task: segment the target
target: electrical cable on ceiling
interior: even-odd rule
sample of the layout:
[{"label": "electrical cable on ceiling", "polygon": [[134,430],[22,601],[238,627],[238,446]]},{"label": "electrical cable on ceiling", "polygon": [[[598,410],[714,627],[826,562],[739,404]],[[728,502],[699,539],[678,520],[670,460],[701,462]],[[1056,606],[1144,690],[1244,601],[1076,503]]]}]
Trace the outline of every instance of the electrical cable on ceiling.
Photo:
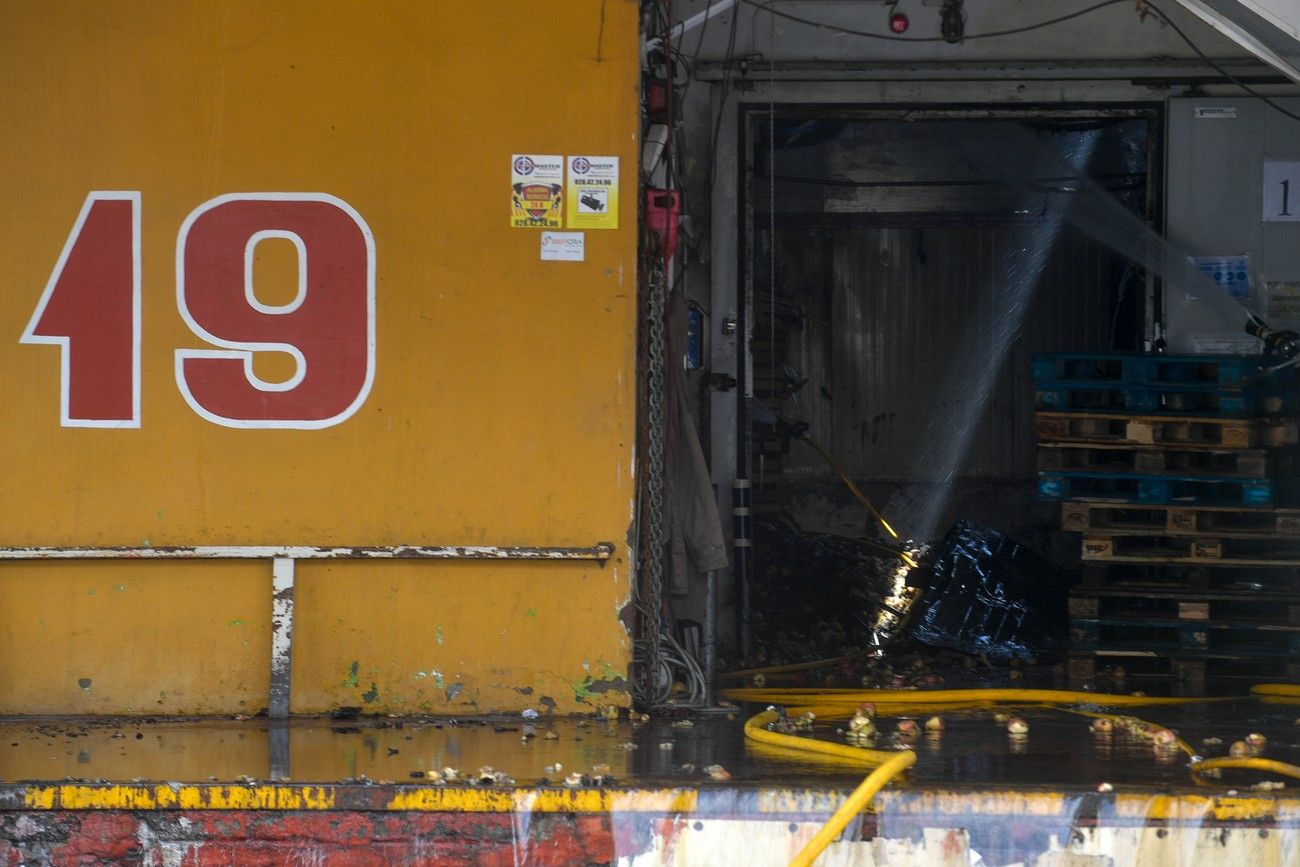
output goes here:
[{"label": "electrical cable on ceiling", "polygon": [[1234,76],[1204,53],[1169,17],[1164,11],[1148,0],[1144,5],[1151,10],[1183,40],[1204,63],[1247,93],[1263,102],[1280,113],[1294,120],[1300,121],[1300,115],[1289,110]]},{"label": "electrical cable on ceiling", "polygon": [[692,66],[697,62],[708,31],[711,15],[714,0],[708,0],[705,10],[705,16],[691,61]]},{"label": "electrical cable on ceiling", "polygon": [[[765,11],[774,16],[807,26],[836,33],[870,39],[887,41],[929,43],[951,41],[947,36],[913,37],[859,30],[814,20],[772,8],[779,0],[738,0],[740,2]],[[1285,116],[1300,122],[1300,115],[1285,108],[1269,97],[1237,78],[1206,54],[1161,8],[1148,0],[1141,0],[1142,8],[1149,9],[1183,41],[1205,64],[1249,95],[1261,101]],[[962,41],[1014,35],[1029,32],[1068,21],[1129,0],[1104,0],[1064,15],[1016,28],[962,35]]]},{"label": "electrical cable on ceiling", "polygon": [[[942,36],[925,37],[920,35],[912,37],[858,30],[802,17],[772,8],[779,0],[739,0],[739,2],[761,9],[774,16],[812,27],[864,38],[900,42],[949,42],[948,37]],[[1128,3],[1132,0],[1103,0],[1090,6],[1050,19],[1019,27],[1004,30],[962,35],[963,40],[979,39],[1012,35],[1028,32],[1083,16],[1100,9],[1122,3]]]}]

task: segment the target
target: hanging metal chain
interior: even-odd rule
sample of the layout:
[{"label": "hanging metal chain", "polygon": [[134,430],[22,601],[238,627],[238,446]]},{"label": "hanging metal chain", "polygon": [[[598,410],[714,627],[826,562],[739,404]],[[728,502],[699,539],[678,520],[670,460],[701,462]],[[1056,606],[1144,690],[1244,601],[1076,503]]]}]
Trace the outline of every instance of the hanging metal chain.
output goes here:
[{"label": "hanging metal chain", "polygon": [[643,567],[648,592],[645,600],[647,654],[642,672],[646,680],[646,698],[652,703],[657,697],[657,681],[663,664],[661,646],[664,557],[667,542],[665,521],[666,435],[666,330],[665,326],[666,284],[662,270],[655,268],[648,274],[647,284],[646,333],[647,337],[646,396],[647,447],[645,480],[647,536]]},{"label": "hanging metal chain", "polygon": [[[664,650],[665,640],[672,643],[672,637],[663,635],[664,561],[667,548],[667,530],[665,519],[666,453],[668,400],[666,385],[667,361],[666,314],[672,259],[666,227],[663,236],[643,225],[640,259],[644,270],[644,418],[645,469],[641,498],[639,537],[641,542],[638,587],[642,634],[634,647],[638,673],[634,686],[644,710],[663,703],[671,695],[673,678]],[[658,184],[671,186],[675,177],[673,147],[675,123],[673,118],[674,72],[672,36],[673,20],[672,0],[668,0],[653,12],[663,15],[662,47],[666,63],[666,137],[662,160],[663,179]],[[642,178],[648,187],[654,187],[654,167],[645,167],[651,176]]]}]

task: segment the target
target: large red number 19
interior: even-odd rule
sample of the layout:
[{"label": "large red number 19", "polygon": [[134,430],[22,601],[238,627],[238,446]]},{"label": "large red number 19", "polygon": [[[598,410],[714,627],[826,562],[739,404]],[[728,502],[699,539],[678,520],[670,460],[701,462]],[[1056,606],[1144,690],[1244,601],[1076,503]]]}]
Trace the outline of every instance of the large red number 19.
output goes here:
[{"label": "large red number 19", "polygon": [[[221,350],[177,350],[175,379],[188,404],[202,417],[220,425],[239,428],[325,428],[350,417],[367,398],[373,379],[375,346],[374,243],[367,226],[358,213],[339,199],[326,195],[261,193],[224,195],[201,205],[184,222],[177,242],[177,301],[181,314],[194,333]],[[291,240],[298,251],[298,291],[293,301],[272,307],[257,300],[252,283],[254,250],[259,242],[272,237]],[[297,372],[287,381],[269,384],[253,372],[253,354],[258,351],[288,352],[294,359]]]},{"label": "large red number 19", "polygon": [[[359,214],[345,202],[325,194],[228,194],[208,201],[191,213],[180,229],[175,257],[178,311],[195,334],[218,349],[179,349],[175,358],[175,381],[188,404],[203,418],[226,427],[319,429],[340,423],[361,408],[372,386],[375,362],[375,248],[370,230]],[[21,341],[61,347],[61,421],[67,427],[140,427],[140,297],[141,293],[140,192],[90,192]],[[256,245],[272,238],[291,241],[297,252],[297,293],[289,303],[273,306],[259,301],[252,285]],[[255,352],[287,352],[295,363],[295,374],[283,382],[266,382],[253,372]]]}]

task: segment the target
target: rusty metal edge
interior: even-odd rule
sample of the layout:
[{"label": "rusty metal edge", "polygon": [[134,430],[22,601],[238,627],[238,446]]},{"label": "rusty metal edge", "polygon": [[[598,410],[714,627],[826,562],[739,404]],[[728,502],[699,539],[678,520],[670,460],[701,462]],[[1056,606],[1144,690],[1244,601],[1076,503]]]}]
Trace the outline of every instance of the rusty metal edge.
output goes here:
[{"label": "rusty metal edge", "polygon": [[0,783],[0,812],[29,811],[206,810],[440,812],[449,813],[684,813],[704,815],[753,815],[776,819],[795,816],[824,816],[837,806],[851,789],[726,787],[705,789],[694,787],[528,787],[413,785],[387,783],[318,785],[256,782],[245,784],[54,782]]},{"label": "rusty metal edge", "polygon": [[600,542],[586,547],[542,546],[438,546],[416,545],[375,546],[185,546],[134,547],[124,546],[80,547],[0,547],[0,560],[95,559],[276,559],[456,559],[489,560],[521,559],[526,560],[591,560],[604,562],[614,556],[614,543]]},{"label": "rusty metal edge", "polygon": [[[0,784],[0,812],[101,811],[259,811],[282,812],[329,811],[475,813],[627,813],[742,817],[778,821],[823,818],[843,801],[850,788],[749,785],[718,787],[636,787],[598,788],[405,785],[392,783],[307,785],[287,783],[205,784],[166,783],[130,784],[43,781]],[[1056,790],[996,789],[906,789],[882,792],[874,809],[895,819],[918,819],[933,827],[960,827],[979,816],[1102,827],[1257,827],[1300,829],[1300,798],[1259,795],[1064,792]]]}]

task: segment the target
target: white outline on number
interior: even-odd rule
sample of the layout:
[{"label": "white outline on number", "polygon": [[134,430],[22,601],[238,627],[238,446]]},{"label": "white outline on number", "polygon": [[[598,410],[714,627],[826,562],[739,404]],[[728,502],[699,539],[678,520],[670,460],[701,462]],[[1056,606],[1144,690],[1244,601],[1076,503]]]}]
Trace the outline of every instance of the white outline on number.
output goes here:
[{"label": "white outline on number", "polygon": [[[245,247],[244,293],[250,307],[265,314],[283,314],[292,313],[300,307],[306,298],[307,290],[307,253],[305,243],[299,234],[284,230],[260,230],[249,237]],[[297,276],[298,285],[295,297],[288,304],[278,305],[267,305],[256,298],[253,275],[255,250],[259,242],[269,239],[282,239],[291,241],[296,248],[298,261]]]},{"label": "white outline on number", "polygon": [[[62,427],[85,428],[141,428],[141,336],[142,320],[141,191],[91,191],[87,196],[32,316],[19,340],[21,344],[60,346],[60,419]],[[130,201],[132,209],[132,416],[128,419],[83,419],[70,417],[70,380],[69,337],[38,335],[34,333],[55,290],[91,210],[97,201]]]},{"label": "white outline on number", "polygon": [[[375,371],[376,338],[375,245],[372,233],[364,218],[348,203],[332,195],[321,193],[285,193],[263,192],[224,194],[202,203],[188,215],[179,230],[176,251],[176,296],[179,313],[193,333],[210,344],[227,348],[223,350],[178,349],[175,353],[174,373],[178,388],[186,402],[196,414],[217,425],[240,429],[322,429],[338,424],[352,416],[365,402],[372,388]],[[231,201],[315,201],[333,205],[349,216],[363,233],[367,256],[367,348],[365,380],[355,399],[344,411],[332,417],[318,420],[268,419],[233,419],[215,414],[200,404],[191,391],[184,375],[184,363],[187,358],[236,358],[243,361],[246,378],[253,387],[263,391],[287,391],[300,383],[306,372],[306,360],[299,349],[289,344],[230,341],[216,337],[197,323],[189,312],[185,298],[185,276],[184,255],[188,234],[194,222],[209,210]],[[258,351],[285,351],[295,358],[298,368],[294,378],[284,383],[266,383],[252,374],[253,354]],[[305,297],[305,287],[300,290],[299,298]],[[304,269],[300,269],[300,279],[305,279]],[[250,291],[246,273],[245,291]]]}]

